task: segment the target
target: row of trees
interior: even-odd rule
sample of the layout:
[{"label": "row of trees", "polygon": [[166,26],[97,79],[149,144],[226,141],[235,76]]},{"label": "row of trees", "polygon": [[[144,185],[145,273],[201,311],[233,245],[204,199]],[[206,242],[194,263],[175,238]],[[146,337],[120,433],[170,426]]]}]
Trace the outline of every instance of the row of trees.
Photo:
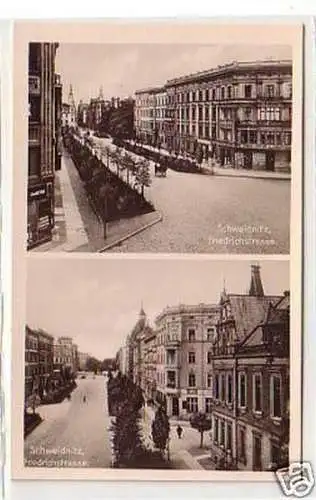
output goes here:
[{"label": "row of trees", "polygon": [[141,420],[141,411],[145,403],[141,389],[132,381],[127,376],[119,374],[115,377],[110,375],[107,386],[108,392],[108,398],[109,414],[116,418],[112,423],[112,427],[114,463],[113,466],[117,468],[161,468],[165,469],[171,467],[169,462],[165,458],[164,454],[169,438],[169,434],[170,428],[168,419],[162,409],[158,409],[152,427],[152,438],[155,449],[145,445],[142,433]]},{"label": "row of trees", "polygon": [[[102,151],[106,156],[106,162],[99,158],[89,143],[83,144],[76,138],[72,135],[68,135],[65,141],[67,148],[70,153],[81,178],[84,183],[88,198],[94,210],[99,218],[104,222],[137,215],[150,212],[154,210],[153,205],[146,200],[144,196],[145,176],[143,172],[141,179],[138,168],[137,182],[132,186],[123,179],[123,173],[126,168],[127,163],[122,161],[121,154],[117,151]],[[111,170],[109,164],[110,160],[116,167],[116,173]]]}]

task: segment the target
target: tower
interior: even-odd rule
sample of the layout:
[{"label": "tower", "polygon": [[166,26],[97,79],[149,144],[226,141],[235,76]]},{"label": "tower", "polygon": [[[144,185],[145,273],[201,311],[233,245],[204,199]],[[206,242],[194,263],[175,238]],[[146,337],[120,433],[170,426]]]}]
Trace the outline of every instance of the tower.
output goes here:
[{"label": "tower", "polygon": [[69,95],[68,94],[69,113],[69,122],[70,126],[75,126],[76,122],[76,109],[74,97],[72,84],[70,84]]},{"label": "tower", "polygon": [[250,285],[249,294],[250,296],[263,297],[264,295],[264,291],[261,279],[260,270],[260,266],[258,265],[251,265],[251,281]]},{"label": "tower", "polygon": [[102,100],[103,102],[104,98],[103,87],[101,84],[99,91],[99,100]]}]

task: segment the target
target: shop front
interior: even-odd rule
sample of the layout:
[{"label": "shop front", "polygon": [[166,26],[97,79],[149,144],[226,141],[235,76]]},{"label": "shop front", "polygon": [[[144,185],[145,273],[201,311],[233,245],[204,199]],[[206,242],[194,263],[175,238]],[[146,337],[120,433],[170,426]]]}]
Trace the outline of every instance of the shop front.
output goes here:
[{"label": "shop front", "polygon": [[27,226],[27,248],[30,249],[39,245],[52,239],[52,232],[54,225],[54,214],[53,191],[53,184],[51,180],[50,182],[33,185],[28,187],[28,203]]}]

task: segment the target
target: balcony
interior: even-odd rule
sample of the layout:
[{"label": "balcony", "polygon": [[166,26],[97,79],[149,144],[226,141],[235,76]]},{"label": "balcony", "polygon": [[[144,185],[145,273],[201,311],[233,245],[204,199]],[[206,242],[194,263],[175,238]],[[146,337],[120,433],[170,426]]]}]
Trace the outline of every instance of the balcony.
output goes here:
[{"label": "balcony", "polygon": [[32,75],[29,75],[29,94],[32,95],[39,96],[41,91],[40,78],[40,77]]}]

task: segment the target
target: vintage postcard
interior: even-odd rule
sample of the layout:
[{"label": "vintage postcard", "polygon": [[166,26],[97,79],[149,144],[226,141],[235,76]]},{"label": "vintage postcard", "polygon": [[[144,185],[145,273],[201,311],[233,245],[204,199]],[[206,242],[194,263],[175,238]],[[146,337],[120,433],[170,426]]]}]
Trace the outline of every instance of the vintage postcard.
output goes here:
[{"label": "vintage postcard", "polygon": [[148,480],[148,468],[151,480],[273,480],[276,472],[301,457],[301,350],[302,86],[302,27],[296,23],[235,24],[209,22],[51,22],[16,22],[14,33],[14,222],[12,382],[12,476],[16,479]]},{"label": "vintage postcard", "polygon": [[[91,43],[91,39],[58,36],[58,29],[53,42],[29,42],[19,56],[24,55],[19,104],[16,117],[21,127],[17,132],[28,146],[27,211],[27,229],[25,237],[28,250],[46,252],[133,252],[237,254],[289,254],[290,244],[291,184],[302,162],[291,147],[299,142],[302,103],[298,91],[300,68],[295,46],[280,33],[273,44],[270,36],[257,36],[246,43],[240,31],[230,44],[223,27],[209,41],[201,36],[201,42],[184,43],[164,37],[162,43],[133,39],[114,43]],[[29,114],[24,113],[27,98]]]}]

